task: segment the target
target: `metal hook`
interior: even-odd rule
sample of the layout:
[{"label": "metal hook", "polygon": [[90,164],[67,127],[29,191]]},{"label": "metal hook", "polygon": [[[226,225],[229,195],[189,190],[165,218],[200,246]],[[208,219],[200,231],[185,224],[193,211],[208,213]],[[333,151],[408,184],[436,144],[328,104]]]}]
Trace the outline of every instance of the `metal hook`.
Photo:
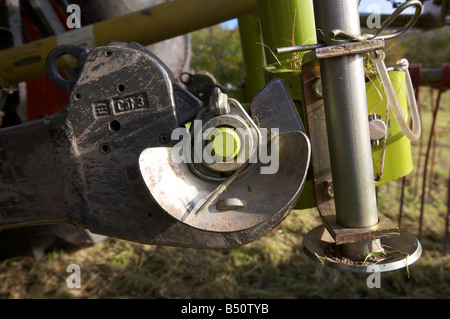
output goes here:
[{"label": "metal hook", "polygon": [[[351,40],[362,41],[375,38],[380,38],[384,40],[389,40],[400,36],[407,32],[418,20],[422,12],[423,7],[421,2],[418,0],[412,0],[404,3],[397,8],[382,24],[380,28],[376,29],[374,33],[370,34],[358,35],[351,34],[347,32],[342,30],[336,29],[331,32],[331,37],[336,38],[338,37],[342,39]],[[379,35],[396,19],[397,19],[404,10],[413,6],[416,8],[415,12],[411,19],[407,22],[403,28],[396,32],[386,35]]]},{"label": "metal hook", "polygon": [[68,80],[63,78],[60,74],[57,67],[57,62],[60,57],[66,54],[74,56],[77,60],[77,71],[79,71],[86,55],[89,51],[89,48],[73,45],[60,45],[51,50],[47,57],[46,62],[46,71],[49,78],[56,86],[63,90],[68,94],[75,80]]}]

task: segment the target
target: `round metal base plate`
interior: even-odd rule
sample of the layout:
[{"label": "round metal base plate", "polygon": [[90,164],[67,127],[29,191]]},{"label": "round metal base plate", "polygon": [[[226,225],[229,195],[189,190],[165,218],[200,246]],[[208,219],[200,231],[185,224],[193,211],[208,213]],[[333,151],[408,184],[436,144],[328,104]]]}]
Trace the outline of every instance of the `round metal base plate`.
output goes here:
[{"label": "round metal base plate", "polygon": [[420,243],[413,235],[406,231],[400,231],[400,235],[396,236],[381,238],[381,244],[385,251],[384,255],[374,257],[375,261],[368,257],[366,262],[362,261],[355,261],[347,259],[340,254],[338,248],[333,239],[324,226],[320,225],[309,232],[305,237],[303,245],[303,249],[308,256],[315,261],[319,262],[328,267],[346,271],[367,273],[392,271],[405,267],[415,262],[421,255],[422,251],[422,247]]}]

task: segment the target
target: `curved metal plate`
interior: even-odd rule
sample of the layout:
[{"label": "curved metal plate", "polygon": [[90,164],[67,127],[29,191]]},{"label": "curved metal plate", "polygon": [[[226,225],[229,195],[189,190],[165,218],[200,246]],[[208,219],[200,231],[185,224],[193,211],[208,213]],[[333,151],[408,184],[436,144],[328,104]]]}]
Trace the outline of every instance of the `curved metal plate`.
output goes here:
[{"label": "curved metal plate", "polygon": [[[286,207],[294,204],[299,198],[309,165],[310,159],[310,147],[309,140],[303,132],[298,131],[280,135],[276,144],[279,152],[279,167],[275,174],[261,174],[260,170],[263,165],[257,164],[248,174],[238,178],[215,200],[208,207],[197,214],[191,212],[200,204],[218,187],[219,183],[209,182],[201,179],[192,173],[186,163],[176,163],[172,158],[171,154],[172,148],[147,148],[140,154],[139,163],[141,174],[152,196],[162,209],[178,220],[193,227],[208,231],[219,232],[233,232],[248,229],[256,226],[279,214],[285,216]],[[245,207],[230,207],[230,210],[216,209],[216,203],[229,198],[236,198],[245,203]]]}]

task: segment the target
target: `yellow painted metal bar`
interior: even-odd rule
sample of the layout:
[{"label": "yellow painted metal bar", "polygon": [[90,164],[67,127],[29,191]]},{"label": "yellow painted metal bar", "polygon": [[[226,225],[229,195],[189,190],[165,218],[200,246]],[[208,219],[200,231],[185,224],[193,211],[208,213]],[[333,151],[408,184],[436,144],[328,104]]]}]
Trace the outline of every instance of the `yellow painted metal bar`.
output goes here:
[{"label": "yellow painted metal bar", "polygon": [[58,35],[31,42],[21,46],[0,51],[0,85],[7,88],[20,82],[40,77],[45,75],[45,61],[48,54],[55,46],[62,44],[74,44],[90,46],[103,46],[115,41],[130,42],[137,42],[143,45],[147,45],[184,34],[252,13],[257,11],[257,0],[175,0],[131,13]]}]

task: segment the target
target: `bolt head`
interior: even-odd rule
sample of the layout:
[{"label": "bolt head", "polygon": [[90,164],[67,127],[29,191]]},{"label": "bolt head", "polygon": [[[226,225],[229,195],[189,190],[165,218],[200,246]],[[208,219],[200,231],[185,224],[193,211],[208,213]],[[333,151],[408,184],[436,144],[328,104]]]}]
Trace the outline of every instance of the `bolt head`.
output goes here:
[{"label": "bolt head", "polygon": [[370,137],[372,141],[381,141],[385,136],[387,131],[387,127],[386,125],[377,114],[375,116],[371,114],[370,118],[369,116],[369,121]]}]

